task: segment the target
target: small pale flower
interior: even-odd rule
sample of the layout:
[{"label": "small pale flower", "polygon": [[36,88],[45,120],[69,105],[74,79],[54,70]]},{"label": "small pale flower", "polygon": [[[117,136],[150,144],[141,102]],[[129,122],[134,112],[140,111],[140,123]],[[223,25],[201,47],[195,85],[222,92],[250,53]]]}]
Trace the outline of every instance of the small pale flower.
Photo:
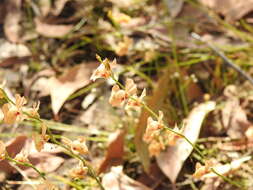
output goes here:
[{"label": "small pale flower", "polygon": [[115,107],[119,107],[124,105],[126,98],[126,92],[124,90],[120,89],[118,85],[114,85],[112,88],[111,97],[110,95],[109,102],[110,104]]},{"label": "small pale flower", "polygon": [[159,114],[158,121],[153,120],[152,117],[149,117],[147,121],[147,126],[146,131],[143,137],[143,140],[148,143],[150,143],[154,137],[155,137],[158,132],[159,134],[159,130],[163,128],[164,124],[163,123],[163,112],[161,111],[159,111]]},{"label": "small pale flower", "polygon": [[76,154],[88,154],[88,152],[89,152],[87,147],[86,145],[86,141],[84,137],[80,137],[76,140],[72,141],[69,139],[65,137],[62,137],[62,139],[63,143],[70,147],[72,151]]},{"label": "small pale flower", "polygon": [[137,86],[132,79],[128,78],[126,80],[125,91],[127,95],[128,96],[132,96],[137,94]]},{"label": "small pale flower", "polygon": [[36,102],[38,103],[34,103],[32,107],[33,108],[27,108],[29,109],[25,110],[29,115],[30,116],[35,118],[39,118],[40,116],[38,112],[40,104],[40,102]]},{"label": "small pale flower", "polygon": [[33,135],[33,139],[35,144],[36,149],[40,152],[43,148],[46,142],[50,139],[49,135],[46,134],[47,129],[47,125],[46,127],[45,123],[42,123],[41,128],[41,134],[34,133]]},{"label": "small pale flower", "polygon": [[94,71],[90,79],[93,81],[94,81],[99,78],[104,78],[106,79],[110,77],[112,73],[112,69],[117,63],[115,58],[112,62],[107,59],[104,59],[97,69]]},{"label": "small pale flower", "polygon": [[148,147],[148,148],[150,155],[151,156],[155,156],[159,155],[161,151],[165,149],[165,146],[161,138],[156,139],[152,140]]},{"label": "small pale flower", "polygon": [[126,36],[124,36],[124,38],[122,42],[119,42],[116,48],[116,54],[120,56],[123,56],[127,54],[129,50],[133,43],[133,39],[130,38]]},{"label": "small pale flower", "polygon": [[[168,135],[167,137],[168,141],[168,145],[173,146],[176,144],[177,140],[181,138],[181,136],[171,131],[167,131]],[[181,134],[182,130],[180,130],[176,125],[173,130],[173,131],[177,132]]]},{"label": "small pale flower", "polygon": [[212,161],[207,161],[206,160],[205,165],[200,164],[199,162],[197,163],[196,164],[195,169],[195,173],[193,175],[194,178],[198,179],[202,177],[204,175],[208,173],[209,173],[211,168],[214,164]]},{"label": "small pale flower", "polygon": [[27,102],[25,98],[20,96],[21,95],[16,95],[15,97],[16,101],[15,105],[9,104],[11,103],[7,103],[3,105],[2,109],[4,116],[4,123],[9,124],[14,124],[16,122],[20,122],[27,118],[27,116],[23,114],[22,109],[23,107],[26,103]]},{"label": "small pale flower", "polygon": [[29,163],[30,162],[28,158],[28,154],[26,153],[23,152],[25,151],[22,151],[16,155],[14,159],[19,162],[24,163]]},{"label": "small pale flower", "polygon": [[4,160],[6,155],[6,149],[5,145],[3,141],[0,141],[0,161]]},{"label": "small pale flower", "polygon": [[135,95],[131,98],[128,100],[127,105],[127,106],[132,107],[140,107],[142,105],[144,97],[146,96],[146,89],[144,89],[139,97]]},{"label": "small pale flower", "polygon": [[71,169],[69,174],[71,178],[78,179],[83,179],[87,176],[88,170],[88,168],[84,166],[83,166],[82,162],[79,162],[79,166],[75,168]]}]

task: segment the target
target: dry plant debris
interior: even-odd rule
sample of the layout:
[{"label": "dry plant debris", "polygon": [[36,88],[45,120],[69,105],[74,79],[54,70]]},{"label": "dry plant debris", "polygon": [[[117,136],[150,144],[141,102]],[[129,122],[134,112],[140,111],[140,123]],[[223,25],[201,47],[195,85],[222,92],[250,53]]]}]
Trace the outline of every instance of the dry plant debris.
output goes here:
[{"label": "dry plant debris", "polygon": [[[207,190],[248,189],[252,188],[253,116],[253,89],[251,80],[253,60],[252,56],[253,30],[253,0],[120,0],[2,0],[0,4],[0,165],[0,188],[17,190],[40,189],[91,190],[95,189],[130,190],[200,189]],[[230,60],[232,64],[229,68],[226,60]]]}]

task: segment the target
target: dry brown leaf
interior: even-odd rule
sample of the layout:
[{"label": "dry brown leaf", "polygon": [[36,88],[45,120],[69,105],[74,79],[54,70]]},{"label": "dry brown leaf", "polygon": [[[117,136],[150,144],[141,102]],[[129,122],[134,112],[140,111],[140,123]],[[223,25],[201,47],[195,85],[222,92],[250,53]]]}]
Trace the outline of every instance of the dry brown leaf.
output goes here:
[{"label": "dry brown leaf", "polygon": [[51,4],[50,0],[39,0],[39,6],[41,13],[42,16],[45,17],[49,14],[51,8]]},{"label": "dry brown leaf", "polygon": [[[157,162],[159,166],[165,175],[170,179],[172,183],[175,183],[177,177],[185,161],[191,153],[193,149],[193,148],[184,138],[178,140],[174,146],[172,146],[168,147],[166,151],[161,153],[157,158]],[[208,101],[197,106],[191,111],[187,119],[186,119],[184,128],[183,133],[193,144],[197,141],[201,127],[203,121],[207,113],[215,109],[215,102],[211,101]]]},{"label": "dry brown leaf", "polygon": [[152,190],[141,183],[136,181],[124,174],[122,170],[122,166],[118,166],[116,167],[112,167],[110,172],[104,175],[102,179],[102,183],[105,189],[106,190]]},{"label": "dry brown leaf", "polygon": [[[29,153],[29,157],[28,157],[30,161],[34,166],[42,171],[47,172],[45,173],[51,172],[58,168],[64,161],[64,159],[54,155],[59,152],[63,150],[57,148],[53,145],[49,143],[46,143],[45,148],[40,152],[37,151],[35,147],[34,143],[32,139],[29,139],[25,136],[19,136],[9,142],[6,143],[6,149],[9,155],[9,156],[14,157],[22,150]],[[4,160],[0,162],[0,170],[6,173],[11,173],[16,171],[16,169],[11,166],[6,160]],[[37,177],[38,175],[32,168],[28,168],[21,166],[19,166],[27,175],[33,177]]]},{"label": "dry brown leaf", "polygon": [[93,68],[96,65],[88,64],[79,64],[81,65],[77,65],[70,69],[65,73],[61,76],[57,78],[55,77],[50,78],[48,85],[50,92],[52,104],[52,109],[55,115],[56,114],[57,114],[64,103],[70,95],[80,88],[85,86],[89,84],[90,80],[90,76]]},{"label": "dry brown leaf", "polygon": [[99,167],[98,172],[99,173],[105,172],[109,167],[121,164],[124,152],[124,140],[125,132],[121,130],[119,130],[109,136],[109,144],[108,146],[106,155],[104,159]]},{"label": "dry brown leaf", "polygon": [[[64,161],[64,159],[58,156],[45,152],[36,152],[38,153],[30,154],[29,157],[28,156],[30,162],[38,169],[43,172],[48,173],[55,171]],[[25,172],[27,176],[32,177],[38,177],[38,173],[36,172],[31,168],[28,168],[23,171]]]},{"label": "dry brown leaf", "polygon": [[51,11],[54,16],[58,16],[62,11],[65,5],[69,0],[56,0],[54,3],[54,9]]},{"label": "dry brown leaf", "polygon": [[253,0],[199,0],[202,4],[212,9],[218,13],[220,13],[225,16],[226,20],[233,21],[240,19],[247,14],[252,11],[253,11]]},{"label": "dry brown leaf", "polygon": [[17,43],[20,41],[20,28],[21,12],[21,8],[22,0],[8,0],[6,4],[6,13],[4,23],[4,32],[7,38],[10,42]]},{"label": "dry brown leaf", "polygon": [[240,102],[238,97],[237,96],[239,93],[236,88],[235,86],[231,85],[229,87],[228,85],[224,91],[224,95],[226,96],[225,104],[221,111],[223,125],[227,131],[227,134],[232,138],[241,138],[245,136],[245,132],[250,125],[251,125],[247,118],[247,116],[245,110],[240,106]]},{"label": "dry brown leaf", "polygon": [[3,24],[6,12],[5,2],[0,2],[0,24]]},{"label": "dry brown leaf", "polygon": [[183,0],[166,0],[167,6],[169,10],[169,12],[172,18],[174,18],[181,12],[184,2]]},{"label": "dry brown leaf", "polygon": [[47,37],[56,38],[62,37],[66,35],[73,29],[73,25],[56,25],[44,23],[44,22],[37,18],[35,19],[34,19],[36,27],[35,30],[40,34],[43,36]]},{"label": "dry brown leaf", "polygon": [[[136,130],[134,142],[136,147],[137,152],[144,167],[145,171],[148,171],[150,163],[149,158],[149,154],[148,150],[147,145],[142,139],[143,139],[143,135],[146,129],[147,122],[147,118],[151,115],[145,110],[143,110],[140,116],[139,121],[136,127]],[[167,96],[168,88],[169,88],[168,81],[169,83],[169,78],[167,74],[167,70],[159,80],[153,94],[147,102],[147,104],[152,110],[156,111],[160,109],[163,104],[164,100]]]}]

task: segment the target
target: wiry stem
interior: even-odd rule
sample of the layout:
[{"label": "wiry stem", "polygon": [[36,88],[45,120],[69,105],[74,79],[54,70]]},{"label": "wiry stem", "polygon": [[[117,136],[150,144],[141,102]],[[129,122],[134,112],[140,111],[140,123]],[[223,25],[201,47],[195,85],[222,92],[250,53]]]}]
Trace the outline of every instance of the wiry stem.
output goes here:
[{"label": "wiry stem", "polygon": [[29,163],[21,162],[18,161],[12,158],[6,153],[6,155],[5,159],[19,165],[21,165],[32,168],[45,180],[46,180],[45,175],[45,173],[40,171],[33,165]]}]

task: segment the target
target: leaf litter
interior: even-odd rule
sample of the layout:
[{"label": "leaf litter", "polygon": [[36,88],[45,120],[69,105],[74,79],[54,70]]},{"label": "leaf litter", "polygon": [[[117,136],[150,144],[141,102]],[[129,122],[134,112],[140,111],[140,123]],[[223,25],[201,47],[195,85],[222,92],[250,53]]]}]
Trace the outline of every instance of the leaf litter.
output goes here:
[{"label": "leaf litter", "polygon": [[[93,62],[98,51],[104,57],[112,58],[116,57],[123,69],[119,77],[120,81],[130,76],[138,83],[138,87],[148,87],[147,104],[156,112],[161,109],[165,112],[165,124],[171,127],[185,119],[183,134],[193,143],[201,143],[201,150],[209,157],[215,156],[218,166],[214,168],[221,174],[234,179],[249,175],[244,169],[247,165],[251,166],[252,140],[252,95],[248,94],[242,97],[242,93],[252,88],[241,90],[242,79],[221,65],[221,61],[202,45],[195,44],[189,35],[191,31],[208,37],[210,41],[219,41],[225,54],[243,68],[250,71],[252,60],[248,56],[251,42],[245,33],[250,33],[249,21],[252,10],[251,1],[216,0],[198,1],[200,4],[189,3],[189,1],[167,1],[166,5],[158,1],[137,1],[127,0],[121,1],[109,0],[101,2],[59,0],[53,1],[41,0],[35,3],[30,1],[10,0],[0,4],[0,23],[3,23],[3,30],[6,40],[0,43],[0,61],[1,71],[12,78],[12,82],[7,82],[7,89],[20,93],[25,87],[25,94],[31,98],[39,98],[43,104],[42,117],[52,118],[50,110],[56,115],[61,114],[58,123],[51,123],[57,134],[71,136],[71,126],[76,135],[88,130],[89,147],[92,147],[92,156],[86,156],[93,161],[97,158],[102,161],[99,169],[106,189],[171,189],[171,185],[167,178],[179,189],[189,189],[193,184],[201,189],[208,184],[215,189],[226,188],[231,190],[231,184],[216,180],[217,176],[210,172],[205,175],[203,183],[195,183],[191,176],[194,172],[193,166],[197,159],[192,147],[183,139],[179,139],[173,147],[169,147],[154,159],[149,157],[146,144],[141,140],[146,127],[146,120],[149,114],[142,110],[140,117],[137,113],[124,113],[110,107],[106,101],[109,97],[109,84],[95,86],[100,91],[84,90],[90,83],[89,78],[97,63]],[[49,173],[57,173],[58,168],[65,167],[64,163],[71,163],[66,155],[55,149],[39,153],[34,152],[28,136],[19,136],[7,147],[10,154],[14,156],[24,148],[31,153],[30,158],[38,168]],[[212,9],[225,24],[211,14],[205,9],[201,9],[202,4]],[[11,174],[14,169],[2,161],[2,169]],[[162,171],[158,178],[153,175],[156,162]],[[33,170],[25,169],[26,175],[37,178]],[[62,133],[65,124],[60,122],[70,122],[66,133]],[[189,79],[190,72],[197,76],[197,81]],[[56,60],[54,53],[59,49],[62,53]],[[179,65],[179,77],[174,77],[177,72],[174,65]],[[84,16],[86,20],[84,25],[77,24]],[[207,119],[207,123],[203,122],[206,115],[214,110]],[[101,139],[98,131],[107,132]],[[117,131],[123,125],[127,131]],[[228,29],[227,20],[234,28]],[[71,184],[67,181],[66,189],[70,189]],[[141,175],[143,183],[137,182]],[[216,129],[218,121],[222,127]],[[3,126],[3,137],[7,127]],[[155,181],[153,185],[145,180]],[[111,138],[104,140],[109,133]],[[147,81],[151,81],[152,85],[147,85]],[[13,76],[6,68],[13,71]],[[209,140],[217,137],[218,141]],[[73,123],[80,127],[72,127]],[[74,93],[74,98],[68,99]],[[150,88],[154,83],[155,89]],[[198,103],[204,99],[205,103]],[[135,117],[131,121],[128,117]],[[199,70],[194,69],[196,64]],[[231,35],[232,29],[235,34]],[[68,55],[63,55],[66,51]],[[191,110],[189,114],[186,110]],[[201,74],[205,75],[202,79]]]}]

